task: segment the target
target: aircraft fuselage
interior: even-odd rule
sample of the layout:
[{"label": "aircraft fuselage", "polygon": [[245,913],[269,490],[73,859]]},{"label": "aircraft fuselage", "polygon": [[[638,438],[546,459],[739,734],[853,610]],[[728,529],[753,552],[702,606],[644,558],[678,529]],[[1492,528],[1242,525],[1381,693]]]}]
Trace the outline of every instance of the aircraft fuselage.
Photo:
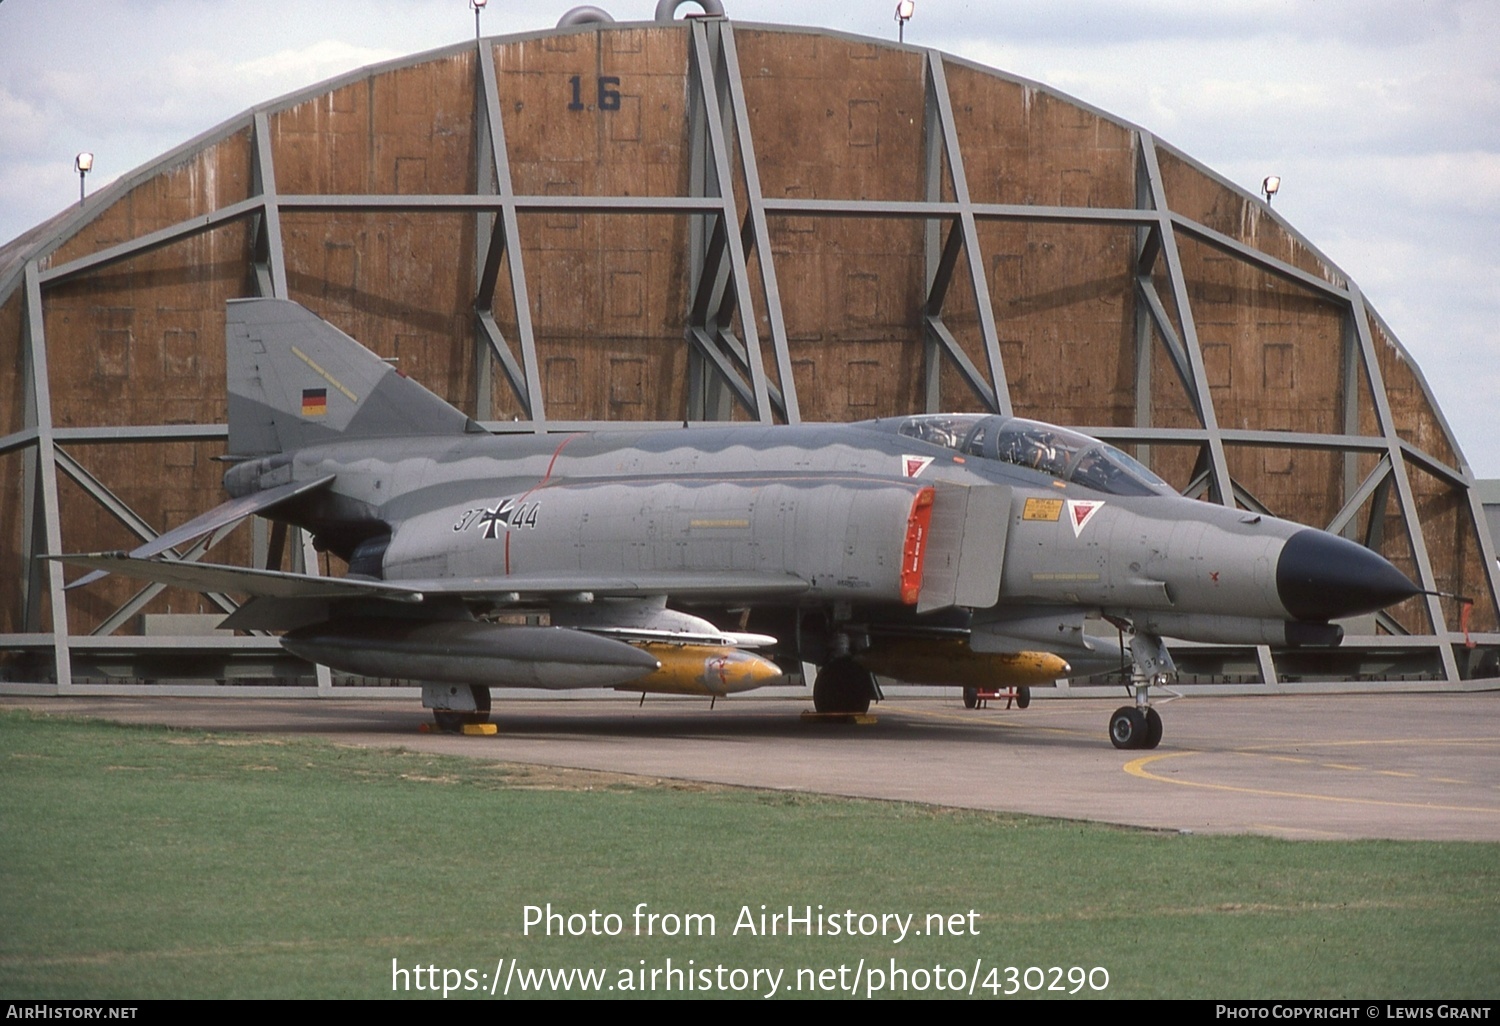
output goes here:
[{"label": "aircraft fuselage", "polygon": [[[1290,522],[1189,499],[1164,488],[1145,494],[1112,494],[1039,470],[898,434],[888,421],[848,425],[698,427],[670,430],[365,440],[324,445],[239,466],[226,481],[234,494],[332,474],[336,483],[298,508],[296,517],[363,573],[393,581],[455,576],[496,578],[554,572],[613,574],[677,571],[797,575],[808,583],[797,604],[918,607],[936,545],[954,547],[939,524],[926,523],[914,579],[910,536],[924,499],[940,513],[955,495],[986,492],[993,520],[964,522],[957,544],[976,544],[976,530],[1000,538],[988,606],[1082,609],[1163,626],[1162,633],[1195,639],[1287,643],[1286,623],[1319,624],[1386,604],[1391,583],[1379,571],[1389,565],[1356,544]],[[1311,605],[1299,580],[1367,560],[1339,578],[1347,593]]]},{"label": "aircraft fuselage", "polygon": [[[233,300],[226,311],[229,501],[129,552],[59,556],[92,571],[70,588],[115,571],[180,586],[250,595],[224,626],[277,631],[291,653],[350,673],[421,681],[425,702],[448,724],[488,715],[489,687],[605,687],[718,696],[769,684],[798,662],[817,665],[813,702],[820,713],[861,713],[878,694],[875,674],[915,683],[1017,688],[1120,666],[1125,656],[1114,638],[1088,635],[1085,618],[1101,614],[1128,630],[1134,703],[1111,716],[1110,739],[1119,748],[1156,747],[1162,730],[1148,691],[1176,673],[1162,636],[1230,644],[1333,645],[1343,636],[1336,619],[1377,610],[1415,594],[1417,587],[1381,556],[1347,539],[1278,519],[1185,498],[1129,455],[1089,436],[1042,422],[984,414],[923,414],[850,424],[749,425],[494,435],[303,307],[280,299]],[[255,514],[300,526],[349,565],[343,579],[266,567],[234,567],[154,557]],[[504,623],[499,613],[547,612],[551,625]]]}]

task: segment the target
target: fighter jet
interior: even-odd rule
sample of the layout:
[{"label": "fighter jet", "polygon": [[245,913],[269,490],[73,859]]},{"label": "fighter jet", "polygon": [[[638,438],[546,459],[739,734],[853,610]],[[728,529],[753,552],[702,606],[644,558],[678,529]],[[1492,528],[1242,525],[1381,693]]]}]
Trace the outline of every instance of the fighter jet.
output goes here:
[{"label": "fighter jet", "polygon": [[[115,572],[187,588],[249,595],[224,627],[277,630],[290,653],[350,674],[412,679],[444,727],[487,719],[491,687],[598,688],[720,696],[787,680],[782,667],[817,666],[812,701],[819,712],[862,713],[878,695],[877,677],[915,684],[1003,687],[1035,685],[1118,667],[1126,656],[1116,638],[1087,633],[1086,620],[1102,616],[1128,638],[1132,702],[1111,715],[1107,734],[1116,748],[1155,748],[1163,732],[1150,692],[1173,681],[1176,669],[1162,638],[1279,646],[1337,646],[1340,618],[1377,611],[1420,590],[1380,555],[1346,539],[1294,523],[1186,498],[1125,452],[1080,433],[1032,420],[980,414],[910,415],[849,424],[713,425],[559,433],[491,433],[301,305],[255,298],[227,304],[229,502],[131,552],[56,557],[95,570],[69,587]],[[301,528],[348,566],[343,577],[169,560],[162,552],[254,514]]]}]

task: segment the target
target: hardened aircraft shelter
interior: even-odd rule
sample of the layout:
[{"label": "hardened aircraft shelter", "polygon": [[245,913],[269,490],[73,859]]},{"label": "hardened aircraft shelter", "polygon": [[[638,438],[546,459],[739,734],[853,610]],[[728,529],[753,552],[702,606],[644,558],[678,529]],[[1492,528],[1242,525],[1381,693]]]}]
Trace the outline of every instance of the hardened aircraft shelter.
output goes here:
[{"label": "hardened aircraft shelter", "polygon": [[[653,22],[617,23],[597,8],[576,8],[555,30],[472,41],[360,71],[268,103],[220,125],[0,249],[0,679],[53,685],[58,693],[169,681],[330,687],[344,683],[281,652],[275,637],[214,630],[234,600],[112,579],[67,592],[63,567],[37,554],[131,548],[223,500],[225,300],[252,295],[300,301],[495,431],[558,432],[609,423],[846,421],[925,411],[998,411],[1074,426],[1124,447],[1189,495],[1321,526],[1377,549],[1431,593],[1351,624],[1338,650],[1274,652],[1264,647],[1176,646],[1185,683],[1270,690],[1364,680],[1449,688],[1500,675],[1496,567],[1469,468],[1417,367],[1356,284],[1260,200],[1142,129],[1041,85],[929,49],[820,30],[730,22],[717,7],[684,19],[664,0]],[[177,555],[214,560],[343,572],[309,540],[257,521]]]}]

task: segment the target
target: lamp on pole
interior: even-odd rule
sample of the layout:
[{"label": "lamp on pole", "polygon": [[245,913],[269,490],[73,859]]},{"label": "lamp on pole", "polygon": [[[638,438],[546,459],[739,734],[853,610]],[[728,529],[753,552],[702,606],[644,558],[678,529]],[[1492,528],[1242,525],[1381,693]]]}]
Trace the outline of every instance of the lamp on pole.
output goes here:
[{"label": "lamp on pole", "polygon": [[895,9],[895,19],[898,24],[898,42],[904,42],[904,27],[914,14],[914,0],[900,0]]},{"label": "lamp on pole", "polygon": [[87,173],[92,169],[94,161],[94,154],[86,151],[78,153],[75,157],[75,167],[80,179],[80,206],[84,204],[85,194],[85,187],[84,180]]}]

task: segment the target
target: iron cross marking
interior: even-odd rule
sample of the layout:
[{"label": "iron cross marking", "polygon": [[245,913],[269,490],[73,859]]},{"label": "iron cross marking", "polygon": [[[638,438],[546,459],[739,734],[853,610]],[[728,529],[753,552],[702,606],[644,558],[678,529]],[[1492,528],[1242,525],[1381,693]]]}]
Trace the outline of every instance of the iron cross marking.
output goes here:
[{"label": "iron cross marking", "polygon": [[508,530],[510,526],[510,518],[514,508],[514,501],[510,499],[505,499],[492,509],[486,510],[479,519],[479,523],[483,525],[483,538],[492,540],[499,537],[501,526]]}]

